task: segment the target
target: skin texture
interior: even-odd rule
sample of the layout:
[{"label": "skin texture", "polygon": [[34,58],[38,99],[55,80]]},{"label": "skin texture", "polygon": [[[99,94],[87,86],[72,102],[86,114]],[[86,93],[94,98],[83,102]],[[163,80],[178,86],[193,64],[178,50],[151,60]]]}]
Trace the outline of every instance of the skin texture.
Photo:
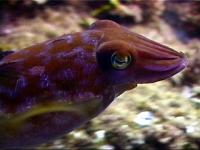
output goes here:
[{"label": "skin texture", "polygon": [[[152,41],[130,31],[116,23],[108,20],[103,20],[95,22],[88,30],[83,32],[65,35],[48,41],[31,46],[16,52],[7,52],[1,54],[0,67],[0,148],[10,148],[34,146],[56,138],[65,134],[71,131],[100,113],[113,101],[115,97],[121,94],[125,91],[134,88],[138,84],[156,82],[170,77],[179,72],[186,67],[187,63],[186,59],[184,55],[158,43]],[[125,68],[121,69],[114,67],[112,62],[115,58],[113,53],[122,58],[129,56],[130,60],[128,64]]]}]

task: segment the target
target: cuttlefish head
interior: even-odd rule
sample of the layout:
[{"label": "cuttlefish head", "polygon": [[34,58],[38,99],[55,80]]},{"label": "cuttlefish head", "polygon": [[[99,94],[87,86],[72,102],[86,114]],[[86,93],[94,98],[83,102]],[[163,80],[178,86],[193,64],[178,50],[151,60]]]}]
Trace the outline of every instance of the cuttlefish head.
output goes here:
[{"label": "cuttlefish head", "polygon": [[96,53],[97,62],[99,66],[105,73],[109,80],[113,84],[126,84],[131,83],[135,84],[150,83],[166,79],[174,75],[184,69],[187,65],[187,60],[185,56],[182,52],[178,52],[166,46],[160,44],[144,37],[135,33],[129,31],[125,28],[114,22],[106,20],[101,20],[103,21],[98,21],[91,26],[90,30],[100,30],[103,32],[103,36],[99,45],[97,48]]}]

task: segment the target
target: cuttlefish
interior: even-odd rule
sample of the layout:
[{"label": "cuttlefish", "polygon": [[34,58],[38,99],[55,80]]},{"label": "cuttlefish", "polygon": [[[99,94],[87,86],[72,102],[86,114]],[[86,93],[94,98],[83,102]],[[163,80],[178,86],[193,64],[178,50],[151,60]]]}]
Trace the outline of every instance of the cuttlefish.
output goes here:
[{"label": "cuttlefish", "polygon": [[166,79],[183,70],[187,65],[187,61],[185,55],[172,49],[132,32],[116,23],[108,20],[101,20],[94,23],[85,31],[65,35],[16,51],[0,52],[0,148],[16,148],[31,147],[57,138],[68,133],[96,116],[104,110],[119,95],[128,90],[135,88],[138,84],[151,83]]}]

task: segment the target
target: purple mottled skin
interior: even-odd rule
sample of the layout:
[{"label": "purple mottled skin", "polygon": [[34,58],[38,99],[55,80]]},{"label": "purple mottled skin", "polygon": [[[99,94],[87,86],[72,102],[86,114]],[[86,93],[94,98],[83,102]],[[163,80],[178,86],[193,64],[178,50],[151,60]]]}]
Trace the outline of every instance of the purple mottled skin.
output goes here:
[{"label": "purple mottled skin", "polygon": [[28,147],[43,143],[63,135],[71,131],[100,113],[113,101],[115,97],[121,94],[125,91],[134,88],[138,84],[156,82],[170,77],[179,72],[186,67],[187,63],[186,59],[184,55],[158,43],[152,41],[130,31],[116,23],[108,20],[103,20],[95,22],[88,30],[83,32],[65,35],[48,41],[31,46],[16,52],[2,52],[0,63],[0,147],[5,148]]}]

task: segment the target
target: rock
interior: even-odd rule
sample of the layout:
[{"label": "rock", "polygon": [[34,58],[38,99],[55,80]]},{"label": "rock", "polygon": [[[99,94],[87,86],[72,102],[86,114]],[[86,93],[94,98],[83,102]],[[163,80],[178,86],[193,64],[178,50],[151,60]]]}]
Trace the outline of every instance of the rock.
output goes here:
[{"label": "rock", "polygon": [[172,23],[173,26],[177,28],[181,28],[181,29],[186,31],[192,36],[200,36],[200,33],[198,32],[200,29],[200,24],[199,26],[200,18],[200,12],[199,14],[200,9],[200,5],[199,1],[183,0],[185,1],[175,0],[168,0],[165,2],[166,10],[165,8],[165,12],[168,16],[168,17],[167,21],[171,23]]},{"label": "rock", "polygon": [[145,111],[140,113],[134,118],[134,122],[143,127],[144,126],[149,126],[153,123],[155,118],[153,113],[148,111]]}]

